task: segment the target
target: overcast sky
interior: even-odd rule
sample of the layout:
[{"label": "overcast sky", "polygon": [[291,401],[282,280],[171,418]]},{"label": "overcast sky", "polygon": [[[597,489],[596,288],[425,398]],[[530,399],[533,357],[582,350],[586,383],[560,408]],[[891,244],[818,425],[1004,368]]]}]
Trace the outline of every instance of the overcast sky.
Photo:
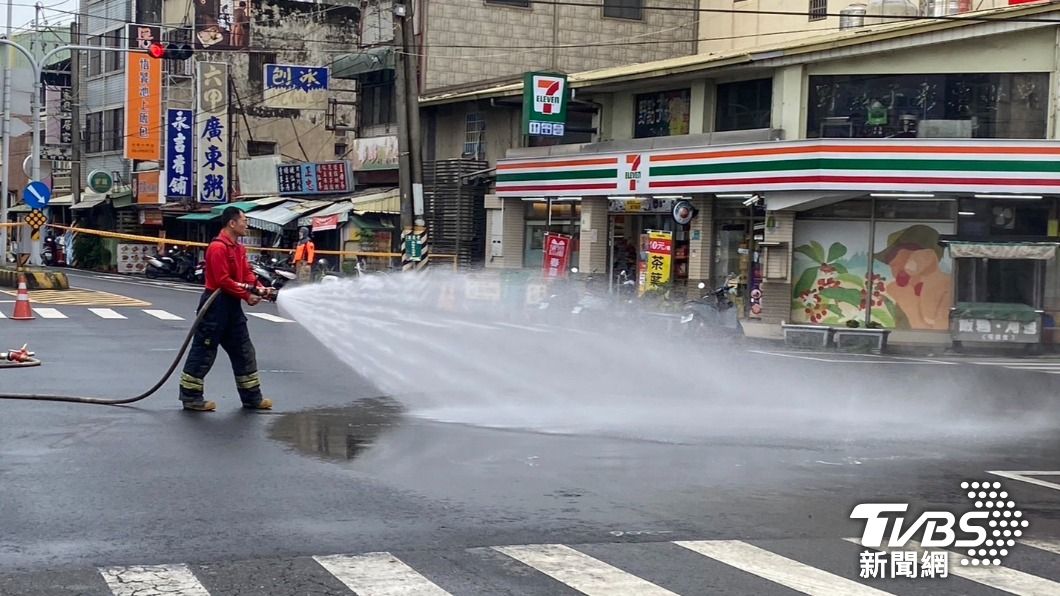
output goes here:
[{"label": "overcast sky", "polygon": [[[35,14],[34,8],[36,4],[33,0],[0,0],[0,34],[6,33],[7,21],[7,6],[9,1],[12,7],[12,24],[13,28],[25,27],[32,22]],[[68,23],[75,17],[64,12],[56,12],[60,10],[70,12],[76,12],[78,8],[78,0],[38,0],[45,9],[41,11],[42,25],[45,20],[50,24]]]}]

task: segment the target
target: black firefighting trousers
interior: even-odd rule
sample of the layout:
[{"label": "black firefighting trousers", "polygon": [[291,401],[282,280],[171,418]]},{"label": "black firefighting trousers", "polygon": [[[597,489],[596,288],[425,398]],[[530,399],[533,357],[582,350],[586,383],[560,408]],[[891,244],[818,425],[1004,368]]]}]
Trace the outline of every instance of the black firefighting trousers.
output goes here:
[{"label": "black firefighting trousers", "polygon": [[[195,333],[180,381],[180,400],[195,402],[204,400],[204,380],[216,360],[218,346],[224,349],[230,358],[240,399],[245,405],[257,405],[262,399],[255,350],[250,338],[246,318],[239,299],[222,292],[211,306]],[[206,291],[202,294],[197,312],[213,292]]]}]

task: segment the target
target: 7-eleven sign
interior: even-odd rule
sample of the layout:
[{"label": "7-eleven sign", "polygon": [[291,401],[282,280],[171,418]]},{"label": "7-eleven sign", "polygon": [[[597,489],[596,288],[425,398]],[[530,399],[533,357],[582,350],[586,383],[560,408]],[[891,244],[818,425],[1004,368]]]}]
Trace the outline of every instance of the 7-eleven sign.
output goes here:
[{"label": "7-eleven sign", "polygon": [[524,78],[523,133],[530,135],[553,136],[563,136],[565,132],[567,100],[569,94],[565,75],[545,73],[525,73]]},{"label": "7-eleven sign", "polygon": [[620,184],[619,188],[626,190],[631,193],[641,192],[647,189],[647,163],[648,157],[644,154],[626,154],[620,162]]}]

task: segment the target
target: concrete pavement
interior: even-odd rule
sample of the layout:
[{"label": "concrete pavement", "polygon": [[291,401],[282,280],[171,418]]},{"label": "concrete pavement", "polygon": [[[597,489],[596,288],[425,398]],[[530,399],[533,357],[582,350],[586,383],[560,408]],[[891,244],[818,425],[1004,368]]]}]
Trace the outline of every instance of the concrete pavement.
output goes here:
[{"label": "concrete pavement", "polygon": [[[779,349],[709,356],[719,373],[717,383],[692,396],[650,396],[649,409],[622,412],[513,410],[502,420],[494,407],[447,421],[443,411],[412,411],[355,375],[297,325],[256,318],[250,322],[266,392],[278,402],[274,413],[242,412],[224,355],[207,380],[207,392],[219,402],[219,412],[203,416],[179,411],[174,380],[148,401],[126,408],[0,401],[0,594],[122,594],[153,587],[189,594],[390,594],[396,585],[418,585],[417,594],[572,594],[835,593],[966,594],[1028,591],[1027,585],[1060,589],[1059,541],[1060,475],[1050,476],[1059,456],[1056,361],[1036,360],[1039,370],[960,359],[910,359],[782,353]],[[196,288],[72,275],[71,284],[131,297],[184,320],[163,320],[135,308],[109,307],[125,319],[106,318],[79,306],[58,306],[66,319],[0,320],[0,345],[28,342],[46,362],[40,369],[1,372],[5,391],[132,395],[149,386],[167,365],[193,316]],[[959,483],[987,479],[1001,481],[1031,525],[1019,544],[993,574],[935,579],[868,579],[859,577],[860,547],[842,539],[861,535],[862,524],[848,518],[854,505],[866,502],[910,502],[911,511],[968,509]],[[270,305],[257,312],[280,316]]]}]

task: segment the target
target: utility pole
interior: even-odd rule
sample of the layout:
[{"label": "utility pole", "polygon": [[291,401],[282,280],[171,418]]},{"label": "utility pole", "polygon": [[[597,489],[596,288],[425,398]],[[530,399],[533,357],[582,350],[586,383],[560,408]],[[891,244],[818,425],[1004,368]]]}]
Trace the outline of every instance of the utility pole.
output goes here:
[{"label": "utility pole", "polygon": [[[3,165],[2,182],[0,186],[0,223],[8,224],[9,180],[11,168],[10,160],[11,112],[11,81],[13,73],[13,49],[4,47],[5,68],[3,70],[4,81],[3,88],[3,103],[4,107],[2,125],[2,158]],[[9,237],[7,225],[0,225],[0,257],[6,265],[6,257],[9,246]],[[6,16],[6,39],[10,40],[12,29],[13,9],[11,0],[8,0]]]},{"label": "utility pole", "polygon": [[423,173],[418,94],[418,57],[415,48],[415,36],[413,19],[415,0],[396,0],[393,5],[394,29],[394,40],[400,47],[395,66],[399,156],[399,172],[402,237],[402,270],[413,269],[416,265],[413,259],[420,262],[426,252],[426,229],[422,211],[423,203]]},{"label": "utility pole", "polygon": [[[81,51],[72,51],[70,57],[71,83],[70,93],[71,103],[70,109],[71,129],[71,183],[72,203],[76,205],[80,200],[80,196],[82,173],[81,159],[80,98]],[[76,19],[70,24],[71,38],[72,45],[80,45],[79,23]]]}]

